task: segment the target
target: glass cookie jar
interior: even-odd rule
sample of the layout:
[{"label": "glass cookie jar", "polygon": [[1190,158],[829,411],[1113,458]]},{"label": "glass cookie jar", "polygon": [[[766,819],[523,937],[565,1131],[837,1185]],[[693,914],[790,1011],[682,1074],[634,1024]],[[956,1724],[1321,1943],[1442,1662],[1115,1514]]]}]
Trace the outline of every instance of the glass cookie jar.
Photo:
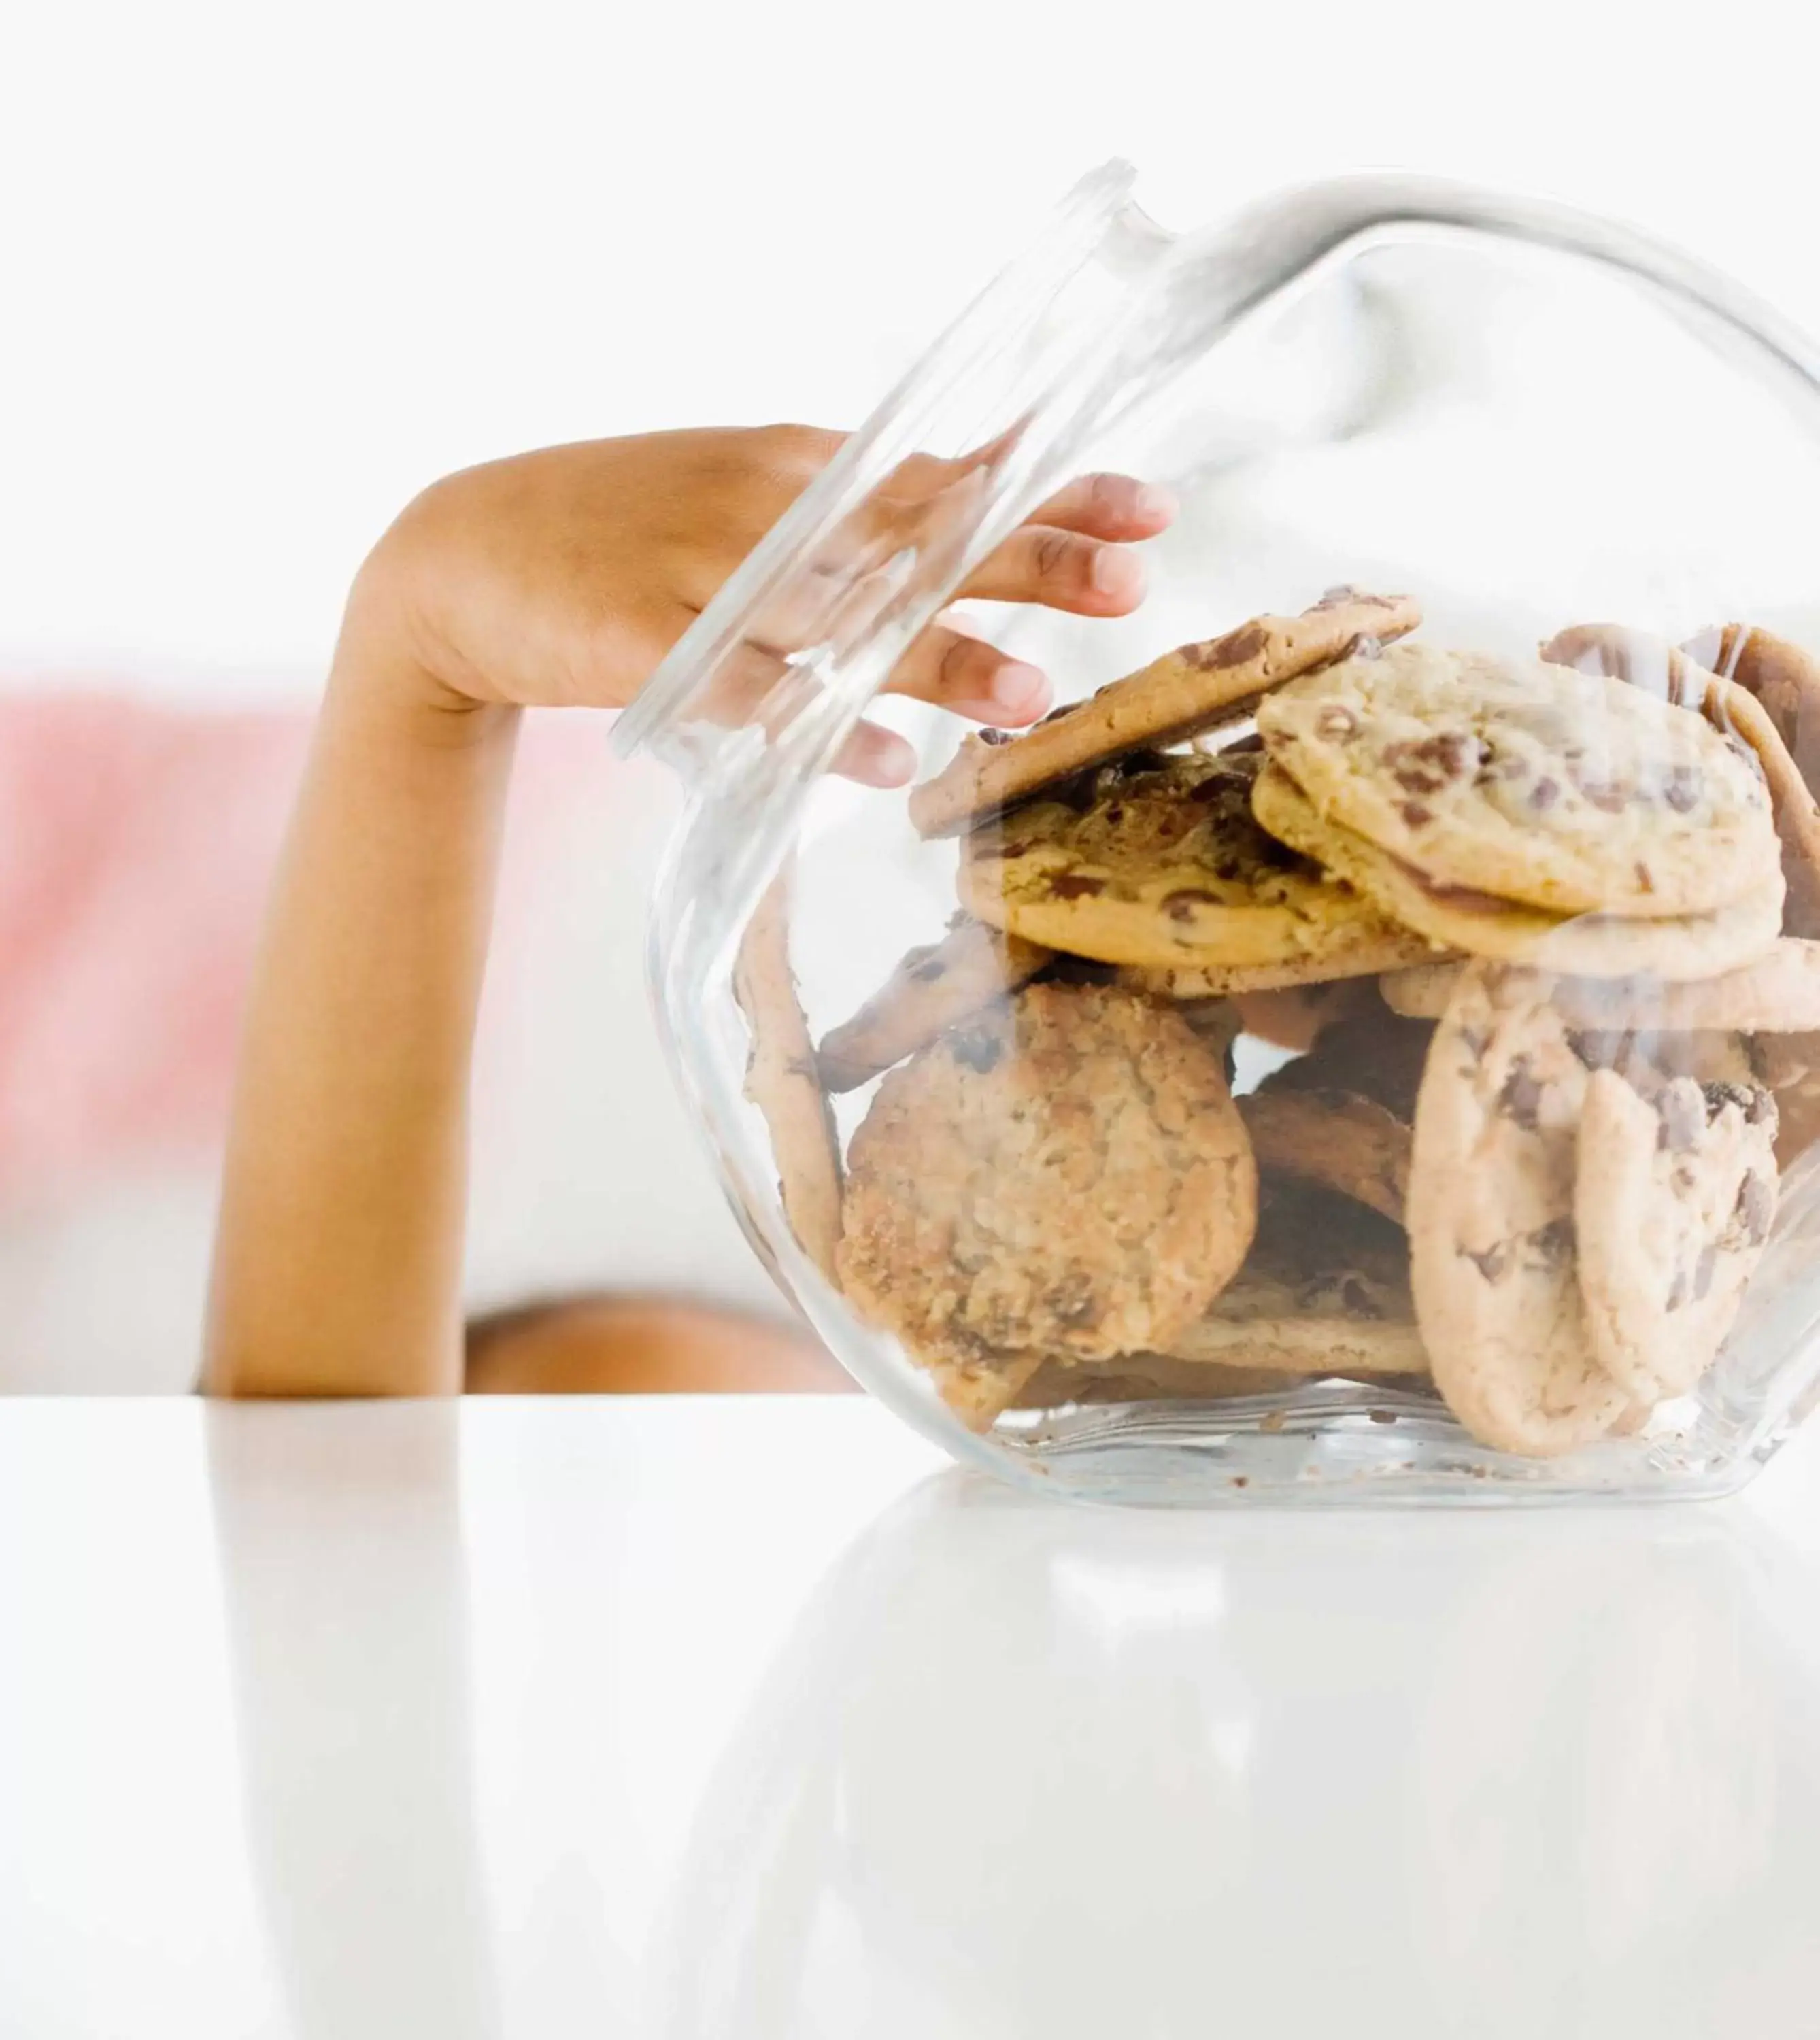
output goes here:
[{"label": "glass cookie jar", "polygon": [[[755,1248],[855,1376],[957,1458],[1048,1493],[1154,1505],[1711,1496],[1740,1485],[1816,1399],[1820,1306],[1820,355],[1727,279],[1613,224],[1550,207],[1415,181],[1350,179],[1288,192],[1192,237],[1154,224],[1117,164],[1086,179],[1042,237],[933,346],[681,641],[618,733],[674,763],[692,791],[655,904],[651,967],[675,1067]],[[1107,470],[1167,485],[1182,512],[1145,550],[1151,593],[1126,618],[970,610],[970,626],[1048,672],[1060,707],[1034,731],[978,733],[885,691],[976,567],[1072,478]],[[856,786],[839,771],[868,717],[911,737],[921,763],[908,794]]]}]

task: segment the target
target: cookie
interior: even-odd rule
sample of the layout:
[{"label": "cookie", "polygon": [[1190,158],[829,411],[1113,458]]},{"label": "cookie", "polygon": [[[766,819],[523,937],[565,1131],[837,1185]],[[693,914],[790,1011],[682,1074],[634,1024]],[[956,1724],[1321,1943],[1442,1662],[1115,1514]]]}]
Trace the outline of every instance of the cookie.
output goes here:
[{"label": "cookie", "polygon": [[1061,708],[1022,736],[992,730],[969,735],[945,771],[912,791],[908,810],[913,824],[925,838],[952,835],[1060,779],[1140,747],[1163,747],[1194,735],[1232,709],[1295,676],[1346,654],[1362,639],[1385,643],[1417,627],[1420,611],[1410,598],[1377,596],[1338,588],[1300,617],[1261,616],[1213,641],[1182,646],[1081,702]]},{"label": "cookie", "polygon": [[1239,991],[1232,998],[1243,1031],[1274,1045],[1305,1053],[1316,1045],[1323,1032],[1365,1007],[1380,1004],[1373,977],[1361,976],[1269,990]]},{"label": "cookie", "polygon": [[959,870],[959,888],[965,906],[980,919],[1026,940],[1117,965],[1268,968],[1302,976],[1354,975],[1361,951],[1374,957],[1395,934],[1373,908],[1260,828],[1251,814],[1251,790],[1263,761],[1257,754],[1214,757],[1136,752],[1057,786],[969,835]]},{"label": "cookie", "polygon": [[1800,646],[1755,626],[1733,622],[1703,632],[1679,648],[1702,666],[1739,685],[1759,701],[1810,790],[1820,794],[1820,662]]},{"label": "cookie", "polygon": [[1587,914],[1567,917],[1460,887],[1439,885],[1416,869],[1341,825],[1319,817],[1290,775],[1274,764],[1261,775],[1254,793],[1254,812],[1267,831],[1321,863],[1388,915],[1428,938],[1433,946],[1499,961],[1522,962],[1582,976],[1631,976],[1649,973],[1669,980],[1704,977],[1742,965],[1772,947],[1781,929],[1784,891],[1779,870],[1746,899],[1710,914],[1648,919]]},{"label": "cookie", "polygon": [[1414,1311],[1439,1391],[1460,1423],[1483,1444],[1528,1456],[1556,1455],[1601,1437],[1627,1408],[1629,1397],[1597,1360],[1580,1293],[1575,1248],[1574,1193],[1578,1127],[1588,1075],[1559,1018],[1533,986],[1511,987],[1497,968],[1478,963],[1465,969],[1435,1033],[1418,1102],[1407,1210]]},{"label": "cookie", "polygon": [[1027,1387],[1045,1364],[1041,1352],[981,1352],[964,1357],[950,1355],[927,1357],[923,1361],[943,1402],[970,1431],[984,1433],[1007,1409],[1022,1406]]},{"label": "cookie", "polygon": [[1257,1242],[1245,1266],[1210,1310],[1168,1347],[1168,1357],[1181,1361],[1235,1365],[1299,1376],[1386,1376],[1424,1375],[1430,1364],[1412,1313],[1407,1245],[1396,1227],[1356,1204],[1296,1185],[1274,1184],[1259,1221]]},{"label": "cookie", "polygon": [[885,1077],[851,1145],[839,1268],[848,1298],[868,1321],[896,1332],[916,1357],[931,1367],[997,1366],[1007,1351],[1092,1358],[1166,1346],[1209,1304],[1243,1259],[1255,1226],[1255,1167],[1218,1056],[1177,1013],[1117,988],[1038,982],[934,1043]]},{"label": "cookie", "polygon": [[[1820,1030],[1820,942],[1784,938],[1747,965],[1706,979],[1671,984],[1647,977],[1595,980],[1564,977],[1555,980],[1552,996],[1569,1025],[1578,1027],[1653,1028],[1665,1032],[1722,1030],[1745,1033],[1780,1034]],[[1392,1010],[1404,1015],[1438,1017],[1460,974],[1461,965],[1443,962],[1392,972],[1378,980],[1382,997]]]},{"label": "cookie", "polygon": [[1270,1073],[1259,1087],[1262,1090],[1340,1091],[1371,1101],[1407,1126],[1411,1125],[1434,1029],[1430,1024],[1397,1016],[1380,1005],[1335,1023],[1325,1030],[1311,1052]]},{"label": "cookie", "polygon": [[1807,936],[1820,931],[1820,809],[1765,706],[1753,692],[1700,664],[1684,651],[1622,626],[1600,624],[1577,626],[1557,634],[1542,653],[1584,672],[1609,674],[1703,715],[1714,729],[1747,748],[1764,778],[1783,847],[1783,869],[1788,893],[1784,923],[1790,932]]},{"label": "cookie", "polygon": [[822,1082],[830,1092],[840,1093],[858,1087],[922,1048],[946,1030],[1026,982],[1049,961],[1052,952],[958,914],[939,942],[908,951],[884,987],[851,1018],[825,1036],[817,1052]]},{"label": "cookie", "polygon": [[1281,1396],[1286,1385],[1283,1370],[1179,1360],[1155,1354],[1136,1354],[1102,1362],[1046,1362],[1017,1396],[1016,1407],[1053,1408],[1061,1405],[1139,1402],[1155,1400],[1205,1399],[1232,1400],[1256,1396]]},{"label": "cookie", "polygon": [[1123,966],[1118,970],[1118,982],[1160,999],[1194,1000],[1323,986],[1350,980],[1367,980],[1381,972],[1407,969],[1430,960],[1452,959],[1456,953],[1413,931],[1384,922],[1381,933],[1373,939],[1316,959],[1307,957],[1283,965],[1173,967]]},{"label": "cookie", "polygon": [[1407,643],[1293,681],[1260,702],[1257,721],[1268,753],[1292,778],[1321,822],[1341,827],[1437,885],[1463,889],[1563,915],[1598,912],[1649,919],[1708,914],[1761,890],[1780,870],[1780,852],[1760,777],[1701,717],[1607,676]]},{"label": "cookie", "polygon": [[1262,1088],[1237,1101],[1259,1168],[1333,1189],[1400,1224],[1403,1219],[1411,1148],[1411,1128],[1380,1106],[1354,1092],[1304,1088]]},{"label": "cookie", "polygon": [[[1392,1385],[1408,1391],[1426,1385],[1426,1371],[1421,1365],[1403,1365],[1381,1372],[1332,1364],[1332,1353],[1319,1355],[1312,1367],[1296,1369],[1252,1363],[1241,1343],[1228,1362],[1144,1354],[1102,1363],[1047,1364],[1018,1395],[1016,1407],[1052,1408],[1065,1404],[1098,1404],[1186,1400],[1229,1402],[1262,1398],[1277,1402],[1303,1378],[1334,1377],[1366,1385]],[[1400,1334],[1385,1336],[1380,1346],[1404,1362],[1411,1358]],[[1266,1354],[1281,1350],[1280,1344],[1266,1344]],[[1269,1337],[1276,1330],[1266,1322]],[[1361,1349],[1371,1346],[1369,1335]]]},{"label": "cookie", "polygon": [[1595,1353],[1605,1372],[1639,1402],[1649,1403],[1689,1393],[1711,1363],[1726,1337],[1774,1222],[1778,1179],[1773,1151],[1778,1116],[1769,1092],[1758,1086],[1672,1080],[1647,1099],[1613,1070],[1595,1070],[1589,1077],[1579,1123],[1575,1214],[1581,1288]]},{"label": "cookie", "polygon": [[760,1109],[769,1131],[784,1212],[798,1243],[824,1275],[832,1276],[841,1221],[842,1187],[838,1140],[828,1102],[821,1087],[806,1022],[799,1002],[788,955],[788,881],[781,876],[766,892],[746,927],[736,959],[733,980],[736,999],[748,1022],[750,1042],[744,1094]]}]

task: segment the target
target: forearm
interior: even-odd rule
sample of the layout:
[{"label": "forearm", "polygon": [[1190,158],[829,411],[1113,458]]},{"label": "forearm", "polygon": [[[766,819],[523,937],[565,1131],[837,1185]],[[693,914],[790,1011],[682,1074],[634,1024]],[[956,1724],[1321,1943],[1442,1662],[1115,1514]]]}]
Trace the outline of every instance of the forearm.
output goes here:
[{"label": "forearm", "polygon": [[461,1385],[460,1276],[466,1189],[466,1102],[472,1040],[484,969],[517,712],[446,706],[411,676],[378,671],[345,645],[337,661],[270,909],[248,1015],[224,1175],[204,1377],[209,1392],[250,1395],[447,1393]]}]

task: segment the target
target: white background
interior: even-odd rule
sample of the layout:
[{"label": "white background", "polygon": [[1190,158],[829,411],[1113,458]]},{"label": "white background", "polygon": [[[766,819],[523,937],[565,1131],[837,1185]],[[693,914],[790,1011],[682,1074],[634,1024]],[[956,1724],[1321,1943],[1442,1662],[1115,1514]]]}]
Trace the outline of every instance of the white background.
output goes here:
[{"label": "white background", "polygon": [[254,686],[318,674],[350,570],[394,509],[437,471],[529,444],[669,424],[788,417],[848,424],[1080,170],[1116,152],[1140,165],[1141,199],[1169,225],[1209,219],[1261,188],[1339,168],[1397,166],[1521,185],[1627,215],[1727,264],[1798,316],[1820,325],[1820,258],[1814,254],[1810,9],[1794,0],[1681,6],[1667,0],[1529,0],[1519,9],[1453,0],[1010,5],[1001,0],[791,0],[790,4],[424,0],[13,0],[0,46],[0,664]]},{"label": "white background", "polygon": [[[789,418],[851,424],[1084,169],[1117,153],[1140,166],[1139,199],[1167,226],[1192,226],[1278,185],[1349,168],[1406,168],[1521,186],[1627,215],[1730,267],[1794,315],[1820,327],[1809,7],[1791,0],[1644,7],[1639,0],[1532,0],[1519,10],[1453,0],[1010,5],[1004,0],[794,0],[781,8],[722,0],[520,0],[485,8],[447,0],[0,0],[0,685],[88,680],[242,702],[307,695],[325,669],[345,586],[367,546],[419,485],[453,466],[542,443],[684,424]],[[536,922],[493,977],[481,1046],[469,1292],[481,1304],[628,1282],[703,1288],[763,1305],[771,1292],[728,1216],[665,1077],[637,968],[645,892],[665,802],[621,781],[541,878]],[[76,1208],[0,1229],[0,1387],[181,1389],[192,1379],[214,1201],[213,1164],[200,1156],[178,1171],[128,1175]]]}]

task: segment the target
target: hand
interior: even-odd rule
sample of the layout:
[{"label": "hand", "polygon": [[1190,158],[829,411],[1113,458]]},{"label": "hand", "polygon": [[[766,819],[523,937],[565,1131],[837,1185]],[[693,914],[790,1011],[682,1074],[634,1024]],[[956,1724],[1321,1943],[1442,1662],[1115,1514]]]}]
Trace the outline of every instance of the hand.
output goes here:
[{"label": "hand", "polygon": [[[343,638],[362,665],[406,671],[442,708],[626,704],[734,569],[840,448],[842,436],[801,426],[661,433],[554,448],[469,470],[435,484],[409,507],[374,550],[356,584]],[[1127,614],[1143,599],[1144,573],[1129,545],[1163,530],[1175,512],[1168,494],[1120,475],[1083,477],[1048,502],[969,578],[961,595],[1106,617]],[[895,674],[890,689],[994,725],[1027,725],[1046,711],[1050,689],[1041,672],[943,623],[924,631]],[[939,492],[980,462],[907,462],[867,509],[881,533],[910,530]],[[878,786],[903,783],[913,766],[909,748],[889,732],[863,725],[841,761],[843,771]],[[790,624],[779,618],[774,643],[754,651],[772,664],[791,648]]]}]

